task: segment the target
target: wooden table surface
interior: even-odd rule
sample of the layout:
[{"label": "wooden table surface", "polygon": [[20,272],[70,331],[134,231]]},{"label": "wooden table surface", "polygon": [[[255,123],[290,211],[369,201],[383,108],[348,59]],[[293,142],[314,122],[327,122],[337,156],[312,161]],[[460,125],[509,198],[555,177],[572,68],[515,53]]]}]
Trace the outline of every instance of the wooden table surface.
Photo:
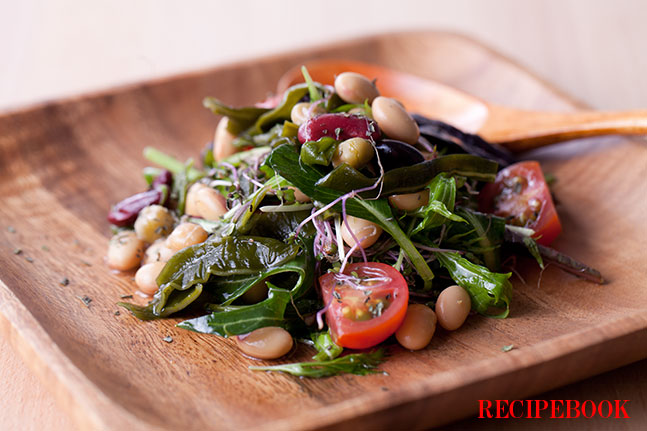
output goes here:
[{"label": "wooden table surface", "polygon": [[[598,109],[647,108],[647,57],[642,43],[647,39],[647,3],[641,1],[561,0],[534,2],[517,2],[513,0],[426,2],[412,0],[359,2],[332,0],[323,3],[292,1],[214,3],[207,0],[171,5],[150,1],[85,2],[78,0],[0,2],[0,59],[0,111],[40,101],[114,85],[291,49],[376,32],[414,28],[438,28],[461,32],[473,36],[517,61],[574,97]],[[524,419],[491,421],[469,419],[453,425],[450,429],[582,429],[640,429],[647,421],[647,359],[640,362],[534,397],[546,399],[627,399],[631,420],[570,420],[554,421]],[[0,430],[73,429],[72,421],[59,413],[53,398],[27,367],[5,339],[0,338]],[[296,34],[292,26],[280,23],[306,21],[322,20],[321,25],[311,25]]]}]

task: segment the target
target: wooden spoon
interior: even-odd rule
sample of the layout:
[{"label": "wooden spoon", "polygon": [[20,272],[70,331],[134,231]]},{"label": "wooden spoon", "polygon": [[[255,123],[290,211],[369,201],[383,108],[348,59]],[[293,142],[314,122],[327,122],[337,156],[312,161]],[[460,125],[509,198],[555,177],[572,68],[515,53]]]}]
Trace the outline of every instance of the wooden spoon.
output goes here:
[{"label": "wooden spoon", "polygon": [[[408,110],[432,118],[442,120],[466,132],[477,133],[487,140],[504,146],[515,153],[563,141],[590,136],[617,134],[647,134],[647,110],[625,111],[620,112],[584,111],[557,113],[520,110],[488,103],[475,97],[443,84],[377,65],[343,60],[319,60],[304,64],[313,80],[326,84],[333,84],[335,76],[345,71],[354,71],[362,74],[370,79],[376,79],[378,88],[383,96],[392,97],[404,103]],[[290,86],[303,81],[300,65],[288,71],[280,80],[278,86],[279,95]]]}]

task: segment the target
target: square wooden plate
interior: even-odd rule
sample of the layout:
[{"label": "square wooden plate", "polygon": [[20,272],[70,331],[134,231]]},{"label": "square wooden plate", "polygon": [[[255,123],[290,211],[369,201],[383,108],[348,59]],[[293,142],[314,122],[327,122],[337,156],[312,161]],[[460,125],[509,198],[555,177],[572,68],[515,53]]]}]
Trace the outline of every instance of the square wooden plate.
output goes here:
[{"label": "square wooden plate", "polygon": [[[60,404],[81,426],[103,429],[202,429],[417,428],[445,423],[476,411],[479,399],[525,397],[647,357],[647,260],[643,254],[647,238],[647,149],[644,141],[615,138],[580,141],[540,152],[545,169],[559,178],[555,188],[565,232],[554,246],[598,268],[609,281],[604,287],[585,282],[550,266],[542,275],[534,265],[520,266],[525,285],[518,278],[510,319],[498,320],[473,316],[459,332],[439,332],[427,349],[414,353],[397,350],[382,367],[388,374],[304,380],[284,375],[248,372],[251,361],[242,357],[230,341],[175,329],[176,319],[141,323],[114,304],[135,289],[130,274],[112,274],[103,262],[109,234],[105,217],[110,204],[142,189],[143,146],[151,145],[182,158],[195,157],[212,135],[217,119],[200,106],[203,96],[214,95],[237,106],[263,99],[286,69],[312,58],[332,57],[374,62],[446,83],[492,102],[530,109],[573,111],[578,105],[499,55],[463,37],[445,33],[423,32],[371,37],[218,68],[33,107],[0,116],[0,329],[58,398]],[[93,301],[87,306],[78,298],[86,295]],[[514,345],[512,352],[501,352],[505,345]],[[65,276],[71,281],[66,287],[59,282]]]}]

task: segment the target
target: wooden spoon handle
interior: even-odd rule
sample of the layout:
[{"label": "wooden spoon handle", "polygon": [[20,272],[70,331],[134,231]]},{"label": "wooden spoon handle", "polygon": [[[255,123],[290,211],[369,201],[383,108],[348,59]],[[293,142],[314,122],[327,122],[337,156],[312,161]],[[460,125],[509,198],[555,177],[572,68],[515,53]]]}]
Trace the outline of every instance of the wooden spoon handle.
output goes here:
[{"label": "wooden spoon handle", "polygon": [[488,119],[478,132],[482,136],[489,141],[498,143],[515,152],[524,151],[559,142],[583,137],[616,134],[638,135],[647,133],[647,110],[641,110],[618,112],[586,111],[566,112],[562,113],[525,111],[490,105]]}]

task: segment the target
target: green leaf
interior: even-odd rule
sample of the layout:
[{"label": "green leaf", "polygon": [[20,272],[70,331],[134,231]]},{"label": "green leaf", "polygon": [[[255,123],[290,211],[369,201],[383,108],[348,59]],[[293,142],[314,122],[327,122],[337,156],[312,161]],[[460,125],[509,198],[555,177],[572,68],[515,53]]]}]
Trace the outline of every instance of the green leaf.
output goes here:
[{"label": "green leaf", "polygon": [[308,93],[308,88],[307,84],[297,84],[287,89],[281,102],[273,109],[263,113],[247,131],[248,134],[253,135],[257,135],[262,133],[267,130],[273,125],[278,122],[291,119],[291,109]]},{"label": "green leaf", "polygon": [[160,287],[150,304],[142,308],[127,307],[131,310],[137,310],[136,317],[164,317],[183,309],[195,301],[202,291],[203,285],[213,276],[224,277],[243,274],[257,274],[269,268],[274,268],[294,259],[299,249],[298,244],[286,244],[276,239],[257,237],[230,237],[212,240],[183,249],[171,257],[157,278],[157,282]]},{"label": "green leaf", "polygon": [[[287,242],[293,237],[296,230],[302,221],[310,215],[310,209],[306,210],[289,212],[255,212],[251,217],[246,226],[238,231],[240,234],[258,236],[278,239]],[[315,234],[314,228],[311,224],[307,224],[301,231],[302,236],[309,237]]]},{"label": "green leaf", "polygon": [[538,247],[538,245],[534,239],[530,237],[526,236],[523,240],[523,244],[524,244],[531,255],[535,258],[541,269],[544,269],[544,265],[542,257]]},{"label": "green leaf", "polygon": [[212,314],[181,322],[178,327],[196,332],[215,334],[225,337],[244,334],[248,333],[263,327],[274,326],[283,327],[285,323],[284,315],[287,306],[290,301],[290,295],[288,291],[271,286],[269,290],[267,299],[254,305],[242,306],[212,306],[212,310],[216,309]]},{"label": "green leaf", "polygon": [[[462,257],[458,253],[450,252],[436,252],[435,254],[442,266],[448,270],[452,278],[457,284],[466,289],[470,296],[472,305],[472,309],[481,314],[499,318],[504,318],[508,316],[510,303],[512,292],[512,286],[509,280],[511,273],[503,274],[490,272],[487,268],[473,263]],[[498,315],[490,315],[491,308],[506,309]]]},{"label": "green leaf", "polygon": [[333,376],[345,373],[359,375],[366,375],[379,372],[376,368],[384,361],[384,351],[380,349],[369,353],[359,353],[343,356],[332,360],[283,364],[272,366],[255,366],[249,367],[250,370],[261,371],[281,372],[300,377],[320,378]]},{"label": "green leaf", "polygon": [[[293,259],[283,264],[252,273],[225,277],[215,277],[211,279],[208,286],[216,302],[222,305],[229,305],[259,283],[267,282],[271,278],[274,284],[280,284],[279,287],[289,290],[293,300],[300,299],[311,287],[314,280],[314,271],[315,261],[312,251],[312,243],[309,238],[302,246],[299,254]],[[277,280],[277,276],[283,278],[282,283]]]},{"label": "green leaf", "polygon": [[[411,166],[395,169],[385,172],[382,186],[362,193],[361,196],[365,198],[372,198],[397,194],[411,193],[422,190],[427,185],[439,174],[444,172],[449,176],[462,176],[483,181],[494,181],[498,165],[494,162],[475,156],[464,154],[454,154],[437,158],[432,160],[419,163]],[[319,180],[318,185],[344,192],[371,186],[376,182],[377,178],[370,178],[350,167],[342,169],[335,169]]]},{"label": "green leaf", "polygon": [[235,108],[225,104],[213,97],[206,97],[203,101],[203,106],[216,114],[225,116],[229,118],[228,131],[234,135],[238,135],[255,124],[263,114],[267,113],[270,109],[250,106],[250,107]]},{"label": "green leaf", "polygon": [[314,346],[318,353],[313,358],[313,360],[318,361],[332,360],[339,356],[344,349],[333,341],[329,331],[310,334],[314,344]]},{"label": "green leaf", "polygon": [[[419,275],[422,279],[426,288],[430,288],[434,275],[425,260],[420,254],[406,234],[402,230],[398,224],[386,199],[366,200],[356,197],[347,200],[346,209],[348,214],[374,222],[383,228],[398,244],[406,252]],[[280,175],[312,199],[327,204],[337,200],[343,193],[315,184],[323,176],[318,170],[311,166],[299,163],[299,156],[294,148],[288,145],[283,145],[273,150],[265,162]],[[337,211],[341,212],[341,202],[332,207]]]},{"label": "green leaf", "polygon": [[500,248],[504,241],[505,227],[505,219],[491,214],[485,214],[459,206],[455,212],[468,223],[456,224],[449,224],[446,235],[447,237],[443,244],[445,247],[456,248],[470,252],[480,257],[486,266],[492,271],[497,271],[500,267]]},{"label": "green leaf", "polygon": [[321,93],[319,92],[305,66],[302,66],[301,69],[302,74],[307,85],[308,86],[309,94],[311,102],[319,101],[322,97]]},{"label": "green leaf", "polygon": [[303,144],[300,153],[300,160],[304,163],[310,165],[318,164],[319,165],[327,166],[331,163],[339,142],[331,137],[323,137],[316,141],[310,141]]},{"label": "green leaf", "polygon": [[436,176],[428,186],[429,192],[429,200],[428,204],[421,208],[416,215],[421,215],[422,219],[412,232],[412,235],[423,230],[437,227],[445,223],[449,220],[457,222],[466,222],[463,218],[453,213],[456,195],[456,180],[447,176],[447,174],[441,173]]},{"label": "green leaf", "polygon": [[270,152],[271,148],[268,146],[258,146],[260,147],[253,148],[249,150],[238,152],[227,158],[223,160],[223,161],[232,165],[235,167],[239,167],[243,163],[250,163],[257,160],[264,155]]}]

